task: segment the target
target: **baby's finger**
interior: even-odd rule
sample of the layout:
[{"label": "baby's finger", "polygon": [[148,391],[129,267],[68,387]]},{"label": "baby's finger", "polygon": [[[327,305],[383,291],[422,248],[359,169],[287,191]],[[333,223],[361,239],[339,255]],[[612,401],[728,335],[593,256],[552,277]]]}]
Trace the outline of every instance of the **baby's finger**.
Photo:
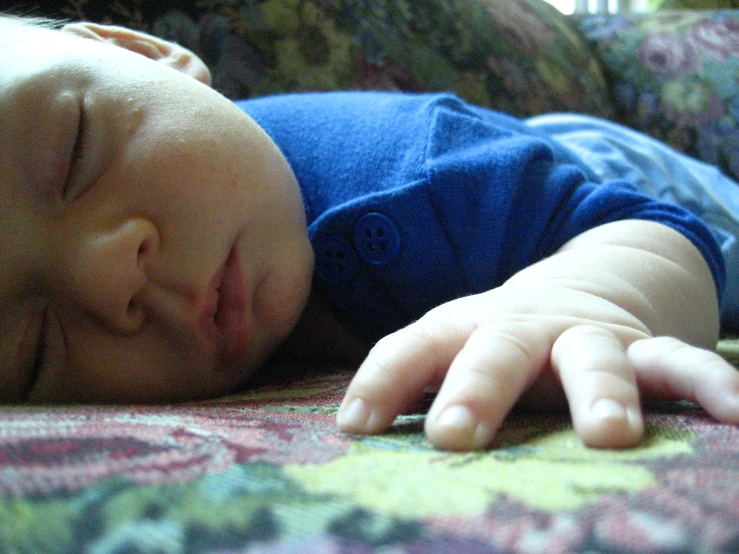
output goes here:
[{"label": "baby's finger", "polygon": [[698,403],[711,415],[719,421],[735,424],[739,423],[739,371],[720,356],[714,352],[689,345],[677,339],[669,337],[658,337],[633,342],[626,352],[636,369],[639,383],[646,396],[653,399],[688,400]]},{"label": "baby's finger", "polygon": [[552,367],[559,375],[567,397],[575,430],[581,439],[589,446],[605,448],[621,448],[636,445],[644,433],[635,371],[620,340],[608,330],[593,326],[577,326],[566,331],[556,340],[552,349]]},{"label": "baby's finger", "polygon": [[417,402],[430,384],[438,386],[454,357],[464,344],[468,333],[449,325],[440,325],[432,321],[422,319],[416,323],[384,338],[375,345],[355,375],[346,393],[337,415],[337,424],[344,432],[363,433],[378,433],[387,429],[392,423],[396,416]]},{"label": "baby's finger", "polygon": [[541,370],[548,365],[551,340],[538,324],[508,323],[504,324],[488,324],[476,329],[452,363],[442,386],[427,416],[425,426],[427,437],[438,448],[453,450],[472,450],[486,447],[519,397],[534,380]]}]

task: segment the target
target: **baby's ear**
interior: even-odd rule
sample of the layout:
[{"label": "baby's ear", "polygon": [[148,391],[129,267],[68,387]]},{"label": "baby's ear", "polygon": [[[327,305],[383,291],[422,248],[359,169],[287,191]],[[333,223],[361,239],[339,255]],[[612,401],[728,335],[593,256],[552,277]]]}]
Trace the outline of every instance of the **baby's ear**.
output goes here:
[{"label": "baby's ear", "polygon": [[205,64],[199,57],[189,50],[179,45],[145,33],[121,27],[103,25],[87,22],[66,24],[61,31],[85,38],[109,43],[144,56],[173,68],[205,84],[210,86],[211,82],[210,72]]}]

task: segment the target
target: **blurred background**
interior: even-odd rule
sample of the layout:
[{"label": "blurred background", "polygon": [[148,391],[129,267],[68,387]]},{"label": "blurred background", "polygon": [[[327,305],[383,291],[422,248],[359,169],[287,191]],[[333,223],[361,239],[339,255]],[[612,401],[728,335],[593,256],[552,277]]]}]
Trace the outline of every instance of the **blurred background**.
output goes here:
[{"label": "blurred background", "polygon": [[577,13],[612,13],[635,12],[647,12],[659,9],[702,9],[735,8],[739,7],[739,0],[546,0],[564,13],[568,14]]}]

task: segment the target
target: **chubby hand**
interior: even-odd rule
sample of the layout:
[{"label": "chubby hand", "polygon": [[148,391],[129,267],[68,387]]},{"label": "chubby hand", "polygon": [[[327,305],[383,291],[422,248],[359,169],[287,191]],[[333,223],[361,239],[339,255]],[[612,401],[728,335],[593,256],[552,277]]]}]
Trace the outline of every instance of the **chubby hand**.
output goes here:
[{"label": "chubby hand", "polygon": [[[565,250],[560,257],[494,290],[451,301],[433,310],[413,324],[382,339],[375,345],[352,381],[336,418],[343,431],[358,433],[379,433],[389,428],[397,415],[413,407],[429,389],[439,389],[424,423],[426,434],[435,447],[453,450],[482,449],[490,444],[509,411],[519,402],[529,407],[548,408],[567,402],[575,430],[584,442],[592,447],[621,448],[639,444],[644,428],[640,401],[647,399],[683,399],[697,402],[719,421],[739,424],[739,372],[717,354],[668,336],[653,337],[647,320],[681,316],[691,308],[692,299],[668,314],[660,313],[660,301],[667,306],[681,302],[650,298],[649,287],[619,270],[618,252]],[[668,270],[660,287],[686,287],[684,267],[679,266],[673,283]],[[581,261],[594,260],[592,267],[571,265],[580,254]],[[577,267],[577,279],[565,278],[571,267]],[[616,272],[602,267],[612,262]],[[696,312],[697,325],[701,325],[702,314]],[[645,253],[664,260],[661,254]]]}]

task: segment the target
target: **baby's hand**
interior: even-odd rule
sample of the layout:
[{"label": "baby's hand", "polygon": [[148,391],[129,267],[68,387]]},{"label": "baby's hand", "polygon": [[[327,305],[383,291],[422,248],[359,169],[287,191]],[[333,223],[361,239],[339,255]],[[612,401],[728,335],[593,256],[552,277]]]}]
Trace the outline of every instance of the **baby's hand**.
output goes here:
[{"label": "baby's hand", "polygon": [[653,338],[642,320],[631,314],[643,311],[640,304],[643,290],[632,295],[629,282],[607,282],[600,286],[586,280],[536,279],[529,282],[514,282],[484,293],[455,300],[434,309],[418,321],[378,342],[358,371],[347,392],[337,417],[340,428],[346,432],[377,433],[388,429],[397,415],[413,407],[428,389],[440,389],[426,418],[425,431],[430,441],[439,448],[457,450],[481,449],[489,445],[510,409],[520,400],[528,407],[547,408],[567,400],[576,432],[589,446],[613,448],[630,447],[640,442],[644,428],[639,395],[645,399],[683,399],[697,402],[718,420],[739,424],[739,372],[713,352],[667,337]]},{"label": "baby's hand", "polygon": [[[538,310],[524,304],[516,311],[506,309],[511,293],[504,288],[457,300],[434,310],[419,321],[381,340],[373,349],[352,382],[338,415],[338,425],[347,432],[376,433],[386,430],[398,414],[412,407],[428,388],[440,388],[426,419],[425,428],[429,440],[439,448],[456,450],[479,449],[488,446],[509,411],[526,392],[526,406],[545,408],[562,402],[562,389],[566,396],[576,432],[590,446],[616,448],[636,445],[643,434],[639,387],[647,398],[684,399],[698,402],[717,419],[739,423],[739,372],[716,354],[670,338],[650,338],[637,322],[616,321],[627,316],[606,302],[583,293],[549,290],[536,293]],[[590,306],[593,313],[611,312],[612,323],[604,323],[577,315],[550,315],[558,304],[572,314],[572,306]]]}]

